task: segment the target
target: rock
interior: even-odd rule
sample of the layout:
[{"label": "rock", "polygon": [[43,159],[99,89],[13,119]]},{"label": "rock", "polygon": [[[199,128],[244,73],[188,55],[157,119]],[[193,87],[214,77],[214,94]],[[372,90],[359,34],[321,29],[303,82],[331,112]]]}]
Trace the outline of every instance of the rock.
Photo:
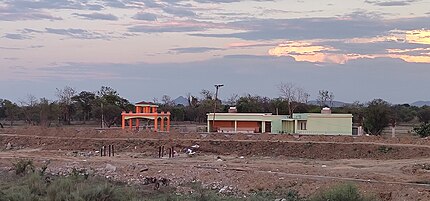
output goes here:
[{"label": "rock", "polygon": [[10,142],[6,145],[6,150],[11,150],[12,148],[12,146]]},{"label": "rock", "polygon": [[110,164],[106,164],[105,170],[109,172],[115,172],[117,168],[117,167]]},{"label": "rock", "polygon": [[229,186],[225,186],[219,190],[219,193],[225,193],[227,191],[228,187]]}]

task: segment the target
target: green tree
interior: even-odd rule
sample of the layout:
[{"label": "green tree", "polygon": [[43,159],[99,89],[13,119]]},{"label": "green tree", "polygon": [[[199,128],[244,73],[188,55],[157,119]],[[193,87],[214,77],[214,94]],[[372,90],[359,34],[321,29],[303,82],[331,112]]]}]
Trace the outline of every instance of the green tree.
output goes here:
[{"label": "green tree", "polygon": [[5,109],[4,102],[6,101],[2,99],[0,99],[0,119],[2,119],[6,118]]},{"label": "green tree", "polygon": [[20,109],[20,107],[16,104],[8,100],[3,100],[3,104],[4,112],[6,120],[10,122],[10,126],[13,126],[14,121],[17,120],[21,112]]},{"label": "green tree", "polygon": [[333,108],[333,112],[336,113],[343,113],[352,114],[353,116],[353,123],[360,125],[358,126],[363,126],[364,122],[364,112],[365,108],[363,104],[358,101],[353,102],[355,103],[345,105],[344,107],[338,108]]},{"label": "green tree", "polygon": [[428,123],[422,123],[419,127],[415,127],[413,130],[415,133],[421,137],[426,137],[430,136],[430,124]]},{"label": "green tree", "polygon": [[93,108],[95,116],[100,120],[103,116],[103,124],[109,127],[113,126],[115,124],[120,124],[121,116],[122,111],[133,111],[134,107],[127,99],[120,97],[117,91],[109,87],[103,86],[97,93],[96,99],[94,101]]},{"label": "green tree", "polygon": [[71,123],[72,116],[75,112],[76,110],[74,106],[72,98],[76,95],[76,90],[70,87],[67,86],[63,88],[65,89],[58,89],[57,87],[56,96],[58,97],[58,101],[61,111],[61,118],[66,125],[70,125]]},{"label": "green tree", "polygon": [[393,112],[393,117],[396,121],[397,122],[409,122],[413,120],[417,115],[417,111],[416,113],[417,107],[411,106],[408,104],[402,104],[400,105],[395,105],[391,107],[391,108]]},{"label": "green tree", "polygon": [[364,128],[367,133],[374,135],[380,135],[384,128],[389,124],[392,117],[391,114],[390,104],[387,102],[381,99],[374,99],[373,101],[369,102],[367,108],[365,108],[364,115]]},{"label": "green tree", "polygon": [[81,112],[84,122],[84,124],[87,120],[91,119],[91,115],[93,108],[93,104],[96,98],[96,97],[95,93],[86,91],[82,91],[77,95],[73,96],[72,99],[76,104],[77,102],[78,107]]},{"label": "green tree", "polygon": [[237,102],[237,108],[238,112],[251,113],[256,113],[271,112],[270,104],[270,99],[266,97],[257,96],[253,96],[249,94],[246,95],[241,97],[240,97]]},{"label": "green tree", "polygon": [[51,122],[56,120],[59,114],[59,105],[54,102],[52,102],[45,98],[41,98],[38,105],[39,111],[39,120],[40,120],[39,124],[42,126],[49,127],[51,124]]},{"label": "green tree", "polygon": [[418,115],[417,115],[420,121],[421,122],[426,124],[429,123],[430,119],[430,107],[422,107],[420,111],[419,109]]},{"label": "green tree", "polygon": [[35,125],[39,123],[40,114],[39,113],[39,109],[38,107],[39,103],[36,97],[30,94],[28,94],[25,100],[21,100],[20,103],[21,106],[20,107],[23,114],[23,118],[26,122],[27,124],[31,125]]}]

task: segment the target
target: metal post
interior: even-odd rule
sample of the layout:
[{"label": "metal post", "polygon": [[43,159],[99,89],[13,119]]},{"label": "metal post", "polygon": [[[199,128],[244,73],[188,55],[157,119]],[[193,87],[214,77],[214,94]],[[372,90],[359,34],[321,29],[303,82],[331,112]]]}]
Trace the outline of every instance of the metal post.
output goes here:
[{"label": "metal post", "polygon": [[106,156],[106,146],[104,144],[103,149],[104,154],[102,155]]},{"label": "metal post", "polygon": [[108,152],[110,158],[111,156],[111,145],[108,145]]},{"label": "metal post", "polygon": [[172,159],[174,156],[174,147],[173,146],[171,147],[172,153]]},{"label": "metal post", "polygon": [[103,157],[103,147],[101,147],[100,150],[100,157]]},{"label": "metal post", "polygon": [[101,128],[104,128],[104,120],[103,107],[103,103],[101,103]]},{"label": "metal post", "polygon": [[114,145],[112,145],[112,156],[114,156]]},{"label": "metal post", "polygon": [[218,84],[214,85],[216,89],[215,97],[214,108],[213,118],[212,125],[212,131],[215,131],[215,118],[216,114],[217,102],[218,91],[220,87],[225,86],[222,84]]}]

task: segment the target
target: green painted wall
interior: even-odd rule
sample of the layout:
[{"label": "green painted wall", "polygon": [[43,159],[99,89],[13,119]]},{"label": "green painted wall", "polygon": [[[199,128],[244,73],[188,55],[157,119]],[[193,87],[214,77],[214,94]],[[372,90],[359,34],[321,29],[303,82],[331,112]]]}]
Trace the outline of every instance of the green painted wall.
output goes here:
[{"label": "green painted wall", "polygon": [[351,116],[345,115],[342,117],[334,117],[332,118],[321,115],[319,116],[309,116],[307,122],[307,130],[299,131],[298,132],[298,133],[305,134],[313,134],[334,135],[352,135],[352,114]]}]

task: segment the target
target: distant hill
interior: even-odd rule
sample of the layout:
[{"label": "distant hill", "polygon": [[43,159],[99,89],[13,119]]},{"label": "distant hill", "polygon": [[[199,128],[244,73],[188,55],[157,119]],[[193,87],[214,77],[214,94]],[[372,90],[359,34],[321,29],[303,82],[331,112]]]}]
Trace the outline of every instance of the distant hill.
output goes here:
[{"label": "distant hill", "polygon": [[178,97],[172,101],[176,104],[174,105],[179,105],[188,106],[189,104],[188,99],[187,99],[182,96],[180,96]]},{"label": "distant hill", "polygon": [[410,104],[413,106],[421,107],[425,105],[430,106],[430,101],[417,101]]},{"label": "distant hill", "polygon": [[[333,107],[343,107],[347,105],[349,105],[349,103],[347,103],[339,101],[333,101],[332,105],[333,104],[332,108]],[[308,101],[308,104],[311,105],[320,105],[318,101],[314,100],[310,100],[312,101]],[[330,106],[331,106],[330,101],[326,101],[325,104],[325,105]]]}]

